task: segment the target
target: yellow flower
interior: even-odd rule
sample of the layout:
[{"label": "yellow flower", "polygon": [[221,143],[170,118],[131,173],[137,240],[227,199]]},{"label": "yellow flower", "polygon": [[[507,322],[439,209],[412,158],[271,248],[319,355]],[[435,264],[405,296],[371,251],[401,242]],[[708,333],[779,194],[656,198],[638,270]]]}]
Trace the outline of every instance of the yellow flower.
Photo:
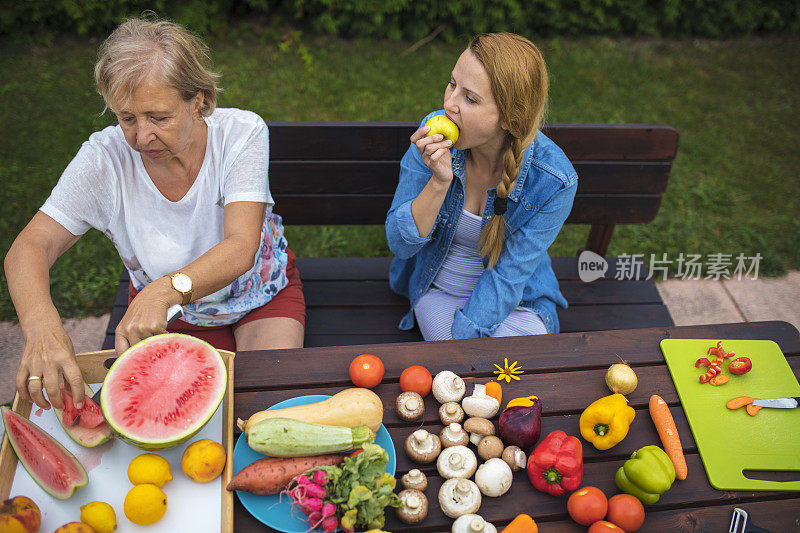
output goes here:
[{"label": "yellow flower", "polygon": [[514,361],[510,366],[508,363],[508,359],[504,357],[504,366],[502,367],[496,364],[492,364],[499,370],[494,371],[493,374],[498,374],[497,381],[501,381],[505,380],[508,384],[512,379],[517,380],[521,379],[515,374],[522,374],[523,370],[519,366],[518,362]]}]

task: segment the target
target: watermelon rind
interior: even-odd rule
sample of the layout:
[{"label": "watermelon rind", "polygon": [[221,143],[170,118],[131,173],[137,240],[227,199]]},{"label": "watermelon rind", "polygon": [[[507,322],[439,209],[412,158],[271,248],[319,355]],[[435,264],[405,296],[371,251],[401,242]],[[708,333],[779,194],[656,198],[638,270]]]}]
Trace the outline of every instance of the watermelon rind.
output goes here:
[{"label": "watermelon rind", "polygon": [[[32,478],[41,488],[54,497],[60,499],[68,499],[78,489],[86,485],[89,480],[88,476],[83,466],[74,455],[67,450],[63,445],[36,424],[7,407],[3,406],[1,409],[3,421],[8,439],[20,462]],[[57,462],[60,465],[72,464],[79,475],[78,479],[69,480],[69,485],[62,491],[48,485],[40,475],[33,471],[33,462],[45,453],[41,443],[30,446],[32,454],[26,456],[22,447],[22,435],[17,434],[9,422],[9,418],[14,418],[14,423],[22,425],[41,436],[43,442],[53,444],[54,448],[49,451],[58,455]]]},{"label": "watermelon rind", "polygon": [[[63,419],[63,411],[59,409],[54,409],[55,414],[66,434],[75,442],[81,446],[89,448],[96,447],[108,441],[112,435],[111,429],[106,422],[95,428],[84,428],[77,424],[71,428],[64,424]],[[92,389],[84,381],[84,387],[85,393],[89,398],[93,393]]]},{"label": "watermelon rind", "polygon": [[[185,442],[201,430],[214,414],[222,401],[227,387],[227,373],[224,360],[214,347],[202,340],[188,335],[173,333],[168,333],[147,338],[132,346],[120,355],[108,371],[101,392],[100,404],[103,414],[115,437],[139,449],[150,451],[171,448]],[[165,428],[165,436],[147,437],[136,434],[134,430],[126,427],[113,411],[125,403],[123,399],[113,397],[118,387],[114,381],[129,379],[120,369],[127,364],[128,359],[134,361],[145,355],[147,348],[157,349],[160,344],[171,341],[185,342],[188,349],[200,349],[206,354],[215,367],[217,378],[216,389],[203,407],[203,412],[193,414],[194,420],[182,431],[175,431],[171,434],[166,434],[175,428]],[[164,378],[160,374],[157,378]],[[171,403],[165,401],[164,405]]]}]

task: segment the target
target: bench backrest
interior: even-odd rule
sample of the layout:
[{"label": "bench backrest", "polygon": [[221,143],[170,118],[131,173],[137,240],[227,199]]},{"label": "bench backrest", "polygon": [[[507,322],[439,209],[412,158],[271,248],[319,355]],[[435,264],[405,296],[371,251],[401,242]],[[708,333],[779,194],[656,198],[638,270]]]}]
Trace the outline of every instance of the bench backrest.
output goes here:
[{"label": "bench backrest", "polygon": [[[409,146],[409,137],[419,124],[410,122],[270,122],[270,186],[277,203],[277,211],[288,225],[383,225],[397,184],[400,160]],[[622,124],[548,124],[543,130],[570,158],[579,176],[579,185],[573,208],[567,223],[592,225],[586,248],[605,256],[614,224],[649,223],[657,214],[677,149],[678,135],[673,127],[662,125]]]}]

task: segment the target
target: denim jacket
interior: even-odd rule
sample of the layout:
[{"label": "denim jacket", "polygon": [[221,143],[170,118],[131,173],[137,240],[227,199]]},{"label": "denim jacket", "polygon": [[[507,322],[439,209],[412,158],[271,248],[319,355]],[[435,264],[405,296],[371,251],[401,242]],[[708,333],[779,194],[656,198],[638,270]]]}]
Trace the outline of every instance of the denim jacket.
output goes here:
[{"label": "denim jacket", "polygon": [[[456,310],[451,335],[456,339],[490,337],[516,306],[531,308],[541,316],[548,333],[559,333],[556,305],[566,308],[568,303],[560,292],[547,250],[554,241],[571,210],[577,187],[577,174],[561,149],[542,133],[538,132],[533,143],[526,148],[522,165],[513,190],[508,196],[504,247],[495,266],[484,271],[462,309]],[[400,328],[406,330],[413,328],[413,307],[427,291],[448,251],[464,206],[466,151],[451,149],[454,178],[449,188],[433,228],[427,237],[420,236],[411,212],[411,203],[419,194],[432,176],[431,170],[424,164],[417,148],[412,143],[401,161],[399,181],[386,221],[386,231],[389,248],[395,256],[390,266],[390,284],[394,291],[410,299],[412,310],[400,321]],[[492,214],[496,188],[490,188],[480,227],[485,225]],[[444,113],[440,110],[425,117],[422,124],[432,115]]]}]

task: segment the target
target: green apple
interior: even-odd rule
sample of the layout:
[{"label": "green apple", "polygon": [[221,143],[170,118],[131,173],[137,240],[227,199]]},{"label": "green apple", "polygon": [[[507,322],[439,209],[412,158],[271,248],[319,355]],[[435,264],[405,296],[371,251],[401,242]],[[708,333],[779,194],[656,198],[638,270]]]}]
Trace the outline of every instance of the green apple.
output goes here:
[{"label": "green apple", "polygon": [[425,136],[425,137],[437,134],[442,134],[445,140],[450,140],[454,145],[459,137],[459,130],[456,124],[449,119],[446,115],[435,115],[428,120],[424,125],[430,127],[429,131]]}]

